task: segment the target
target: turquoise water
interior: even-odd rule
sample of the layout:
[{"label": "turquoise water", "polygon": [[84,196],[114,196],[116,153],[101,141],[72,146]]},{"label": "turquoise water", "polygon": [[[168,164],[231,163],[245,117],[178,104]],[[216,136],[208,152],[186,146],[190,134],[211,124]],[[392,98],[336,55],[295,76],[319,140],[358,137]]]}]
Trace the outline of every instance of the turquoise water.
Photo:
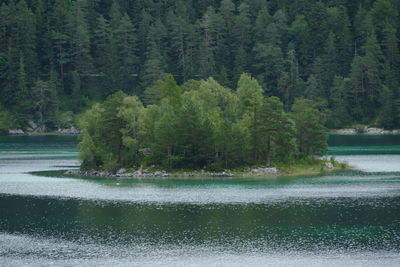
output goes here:
[{"label": "turquoise water", "polygon": [[350,155],[371,154],[371,155],[376,154],[400,154],[400,135],[335,135],[331,135],[329,139],[329,145],[328,154],[333,155],[341,155],[346,154]]},{"label": "turquoise water", "polygon": [[[330,140],[330,151],[338,160],[345,161],[354,166],[353,170],[317,177],[278,178],[274,179],[199,179],[194,180],[164,179],[140,180],[85,180],[56,177],[44,177],[28,174],[33,171],[57,170],[78,167],[76,141],[73,137],[0,137],[0,265],[9,266],[101,266],[105,265],[124,266],[308,266],[400,266],[400,155],[396,152],[388,154],[392,147],[400,143],[400,136],[362,137],[333,136]],[[367,154],[354,147],[372,151]]]}]

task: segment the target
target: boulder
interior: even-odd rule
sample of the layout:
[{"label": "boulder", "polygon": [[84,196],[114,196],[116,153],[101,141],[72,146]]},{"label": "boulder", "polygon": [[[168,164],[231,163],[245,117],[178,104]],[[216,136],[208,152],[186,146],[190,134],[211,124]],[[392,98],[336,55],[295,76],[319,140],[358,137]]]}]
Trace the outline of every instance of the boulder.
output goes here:
[{"label": "boulder", "polygon": [[65,134],[76,135],[80,134],[80,130],[74,126],[70,126],[72,127],[62,129],[58,129],[56,132],[60,134]]},{"label": "boulder", "polygon": [[9,135],[23,135],[24,133],[25,132],[21,129],[11,129],[8,131]]},{"label": "boulder", "polygon": [[126,172],[126,169],[124,168],[119,169],[116,173],[117,174],[122,174]]},{"label": "boulder", "polygon": [[324,167],[330,170],[332,170],[334,167],[332,163],[331,162],[327,162],[323,164]]},{"label": "boulder", "polygon": [[275,167],[258,167],[260,168],[255,168],[250,171],[258,175],[264,175],[279,174],[279,170]]}]

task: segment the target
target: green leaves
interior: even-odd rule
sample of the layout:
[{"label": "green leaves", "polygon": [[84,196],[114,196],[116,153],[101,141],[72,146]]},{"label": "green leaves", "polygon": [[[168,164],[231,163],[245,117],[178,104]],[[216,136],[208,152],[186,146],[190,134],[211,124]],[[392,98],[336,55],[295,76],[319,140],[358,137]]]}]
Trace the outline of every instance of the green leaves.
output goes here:
[{"label": "green leaves", "polygon": [[296,125],[297,133],[297,140],[299,151],[300,157],[307,157],[316,154],[321,154],[325,152],[327,148],[327,144],[328,130],[324,125],[325,117],[323,113],[319,111],[316,105],[313,101],[306,99],[296,99],[292,107],[292,111],[291,116]]},{"label": "green leaves", "polygon": [[[268,166],[272,164],[291,161],[296,155],[307,156],[323,152],[326,147],[326,130],[322,125],[324,117],[312,101],[301,99],[295,101],[291,117],[284,111],[283,104],[277,97],[263,98],[261,85],[248,74],[242,74],[236,92],[222,86],[212,78],[196,82],[192,81],[185,85],[185,93],[176,83],[172,75],[168,75],[164,81],[160,81],[158,88],[160,98],[158,104],[145,107],[137,97],[118,92],[110,96],[101,104],[97,104],[85,113],[80,122],[81,131],[80,156],[83,161],[82,168],[99,168],[114,171],[120,167],[129,168],[152,164],[158,165],[168,169],[185,168],[197,169],[204,168],[217,170],[253,164],[264,164]],[[299,138],[296,144],[296,132]]]}]

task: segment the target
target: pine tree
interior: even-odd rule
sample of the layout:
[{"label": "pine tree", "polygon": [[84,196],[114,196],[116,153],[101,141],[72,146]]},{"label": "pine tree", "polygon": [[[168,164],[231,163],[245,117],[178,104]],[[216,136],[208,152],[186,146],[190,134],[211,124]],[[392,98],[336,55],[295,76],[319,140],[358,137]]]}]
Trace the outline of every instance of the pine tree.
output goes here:
[{"label": "pine tree", "polygon": [[381,98],[382,107],[379,114],[378,119],[380,126],[381,126],[387,129],[394,129],[394,128],[399,126],[399,124],[396,117],[396,106],[393,93],[392,90],[385,86],[384,86],[382,91]]},{"label": "pine tree", "polygon": [[255,36],[258,41],[265,43],[267,43],[269,38],[268,33],[266,30],[271,23],[272,21],[272,16],[270,15],[266,4],[264,4],[262,8],[263,9],[260,9],[257,17],[255,23]]},{"label": "pine tree", "polygon": [[90,54],[90,42],[88,28],[86,20],[84,16],[85,0],[78,0],[72,5],[72,9],[69,15],[68,22],[70,46],[69,54],[71,58],[71,63],[73,66],[73,70],[77,71],[81,75],[90,73],[92,69],[92,60]]},{"label": "pine tree", "polygon": [[37,80],[32,90],[32,97],[36,106],[34,106],[35,110],[36,120],[39,126],[44,130],[51,130],[55,129],[56,125],[56,117],[58,105],[57,100],[57,96],[56,87],[54,83],[50,81],[45,82],[41,80]]},{"label": "pine tree", "polygon": [[368,104],[367,115],[371,118],[376,115],[374,111],[379,105],[379,101],[382,88],[382,83],[383,57],[381,49],[379,44],[376,39],[374,32],[373,32],[367,37],[367,42],[365,46],[365,55],[364,59],[365,69],[367,81],[365,93],[366,100]]},{"label": "pine tree", "polygon": [[17,120],[20,125],[26,125],[29,119],[32,119],[31,98],[30,94],[28,90],[27,77],[26,75],[24,59],[21,52],[19,60],[19,67],[17,75],[17,85],[15,89],[15,93],[13,95],[15,98],[14,112],[15,112]]},{"label": "pine tree", "polygon": [[115,43],[117,51],[119,67],[121,81],[121,88],[125,91],[132,91],[132,85],[135,77],[137,76],[139,59],[136,55],[137,51],[137,39],[135,29],[128,15],[124,14],[121,18],[116,29],[112,32],[112,38]]},{"label": "pine tree", "polygon": [[350,124],[352,118],[349,113],[349,108],[350,108],[348,100],[348,94],[351,89],[351,82],[349,78],[344,78],[340,76],[335,76],[331,90],[330,101],[330,105],[332,112],[329,119],[328,124],[329,122],[329,127],[336,128],[340,128]]},{"label": "pine tree", "polygon": [[169,54],[171,58],[171,61],[177,63],[174,67],[174,73],[178,74],[178,78],[181,77],[181,80],[184,82],[188,79],[191,73],[190,68],[190,63],[188,62],[189,52],[191,48],[190,45],[190,31],[189,22],[185,18],[185,14],[180,14],[178,15],[171,11],[167,15],[169,36],[171,46]]},{"label": "pine tree", "polygon": [[68,29],[68,19],[70,11],[70,6],[67,0],[56,0],[55,3],[54,11],[50,19],[51,23],[51,35],[53,51],[54,58],[52,60],[52,65],[57,66],[57,70],[61,81],[61,86],[65,92],[69,90],[65,86],[65,77],[68,73],[67,69],[67,65],[70,61],[70,57],[68,49],[69,38]]},{"label": "pine tree", "polygon": [[269,44],[265,45],[260,43],[257,43],[254,48],[255,60],[254,66],[257,79],[259,80],[265,91],[265,94],[269,96],[276,95],[278,94],[278,85],[279,77],[283,69],[284,61],[282,51],[279,47]]},{"label": "pine tree", "polygon": [[146,60],[143,67],[143,71],[141,75],[141,83],[143,88],[150,86],[155,82],[160,79],[162,79],[165,74],[164,65],[164,61],[160,51],[160,47],[158,42],[159,40],[157,36],[157,31],[156,26],[152,25],[149,32],[147,44],[148,43],[146,55]]}]

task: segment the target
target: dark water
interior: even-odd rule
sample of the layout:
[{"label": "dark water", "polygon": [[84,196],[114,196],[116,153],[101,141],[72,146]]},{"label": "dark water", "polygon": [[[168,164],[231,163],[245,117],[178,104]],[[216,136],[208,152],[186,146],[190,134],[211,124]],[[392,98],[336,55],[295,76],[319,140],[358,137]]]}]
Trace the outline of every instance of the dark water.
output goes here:
[{"label": "dark water", "polygon": [[186,180],[161,179],[145,180],[85,180],[34,176],[28,173],[32,171],[65,169],[78,165],[75,139],[70,137],[1,137],[0,142],[0,266],[76,266],[103,266],[111,264],[117,266],[304,266],[400,266],[400,154],[387,152],[400,143],[400,136],[363,137],[335,136],[330,138],[330,152],[338,159],[354,165],[356,169],[327,176],[267,179],[216,179]]}]

